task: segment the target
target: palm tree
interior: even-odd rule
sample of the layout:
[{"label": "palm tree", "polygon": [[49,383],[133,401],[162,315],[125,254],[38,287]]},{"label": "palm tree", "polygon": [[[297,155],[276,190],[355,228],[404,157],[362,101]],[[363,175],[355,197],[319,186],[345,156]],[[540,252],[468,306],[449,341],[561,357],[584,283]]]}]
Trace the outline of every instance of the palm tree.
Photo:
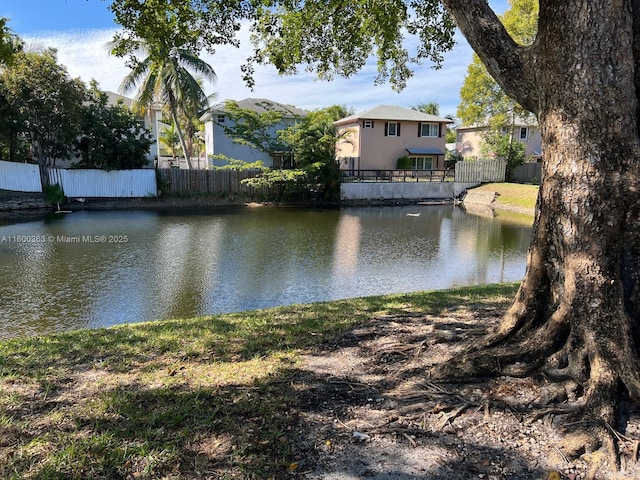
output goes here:
[{"label": "palm tree", "polygon": [[187,112],[197,114],[208,105],[208,99],[199,82],[191,73],[192,71],[212,82],[216,80],[216,75],[212,67],[193,52],[188,49],[169,45],[165,42],[159,42],[152,44],[144,40],[134,42],[136,49],[145,58],[132,62],[132,70],[123,80],[120,87],[121,93],[126,93],[138,87],[134,102],[138,107],[145,108],[155,102],[160,102],[167,105],[189,169],[192,167],[190,156],[179,121],[179,112]]},{"label": "palm tree", "polygon": [[439,116],[439,104],[436,102],[428,102],[426,103],[419,103],[411,108],[412,110],[419,111],[423,113]]},{"label": "palm tree", "polygon": [[159,141],[171,155],[174,161],[176,160],[177,156],[177,152],[180,141],[175,127],[173,124],[169,127],[163,127],[160,133]]}]

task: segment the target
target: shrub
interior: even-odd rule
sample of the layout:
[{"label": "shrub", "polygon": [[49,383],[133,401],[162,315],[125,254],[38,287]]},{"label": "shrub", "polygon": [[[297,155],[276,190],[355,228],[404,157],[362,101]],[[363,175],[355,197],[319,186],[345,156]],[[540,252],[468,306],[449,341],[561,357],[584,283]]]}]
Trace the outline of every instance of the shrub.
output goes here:
[{"label": "shrub", "polygon": [[401,157],[397,160],[397,169],[400,170],[407,170],[412,168],[412,163],[409,157],[405,156]]}]

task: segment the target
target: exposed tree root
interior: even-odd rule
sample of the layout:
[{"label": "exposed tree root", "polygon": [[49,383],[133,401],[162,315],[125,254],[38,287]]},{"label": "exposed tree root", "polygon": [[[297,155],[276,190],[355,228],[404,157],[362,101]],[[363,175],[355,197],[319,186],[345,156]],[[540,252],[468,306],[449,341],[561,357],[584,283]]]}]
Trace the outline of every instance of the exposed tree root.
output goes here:
[{"label": "exposed tree root", "polygon": [[441,430],[446,425],[462,414],[462,413],[473,405],[471,402],[466,402],[466,403],[447,414],[445,414],[443,419],[437,424],[433,427],[435,431]]},{"label": "exposed tree root", "polygon": [[605,462],[614,470],[620,467],[618,444],[621,435],[610,426],[617,424],[622,393],[638,400],[640,385],[640,369],[634,337],[628,329],[632,322],[622,314],[616,319],[601,318],[583,325],[568,326],[568,307],[562,305],[543,323],[532,329],[535,317],[530,313],[519,320],[515,319],[513,307],[507,314],[502,326],[487,337],[480,348],[476,345],[451,361],[433,366],[429,372],[431,381],[451,383],[503,376],[516,377],[535,376],[548,382],[541,392],[540,405],[551,405],[535,415],[534,419],[560,414],[565,418],[564,425],[566,437],[559,449],[569,458],[588,454],[592,467],[587,478],[595,478],[598,470]]}]

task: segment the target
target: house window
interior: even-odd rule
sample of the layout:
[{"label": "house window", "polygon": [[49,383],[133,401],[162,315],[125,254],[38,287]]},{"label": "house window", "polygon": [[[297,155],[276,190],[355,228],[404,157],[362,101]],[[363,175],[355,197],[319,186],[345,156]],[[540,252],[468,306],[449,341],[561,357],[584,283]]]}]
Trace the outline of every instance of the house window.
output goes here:
[{"label": "house window", "polygon": [[520,139],[522,140],[526,140],[528,137],[528,128],[526,127],[521,127],[520,130]]},{"label": "house window", "polygon": [[400,123],[398,122],[387,122],[386,124],[386,128],[385,135],[388,136],[394,136],[392,137],[400,136]]},{"label": "house window", "polygon": [[418,157],[410,157],[412,164],[412,169],[419,170],[431,170],[433,165],[433,157],[429,156],[420,156]]},{"label": "house window", "polygon": [[419,137],[439,137],[440,131],[439,124],[435,123],[420,123]]},{"label": "house window", "polygon": [[217,123],[224,123],[225,121],[225,115],[223,114],[218,114],[217,117]]},{"label": "house window", "polygon": [[365,120],[363,125],[365,129],[366,128],[374,128],[374,121],[372,120]]},{"label": "house window", "polygon": [[272,156],[272,162],[273,168],[293,168],[293,156],[291,152],[282,151],[278,152],[274,152]]}]

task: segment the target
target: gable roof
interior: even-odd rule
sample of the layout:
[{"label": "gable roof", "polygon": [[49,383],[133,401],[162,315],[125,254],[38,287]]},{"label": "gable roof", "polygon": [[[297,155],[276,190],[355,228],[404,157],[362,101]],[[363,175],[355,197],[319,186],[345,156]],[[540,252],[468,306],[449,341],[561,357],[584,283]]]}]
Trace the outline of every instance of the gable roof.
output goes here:
[{"label": "gable roof", "polygon": [[444,123],[454,123],[451,119],[429,114],[399,106],[387,105],[380,105],[369,110],[338,120],[333,124],[338,125],[357,122],[359,120],[375,120],[398,121],[433,122]]},{"label": "gable roof", "polygon": [[[134,103],[134,99],[128,97],[112,91],[103,91],[107,96],[107,105],[112,106],[118,105],[121,100],[126,107],[132,108]],[[151,109],[158,111],[162,110],[162,107],[160,103],[154,101],[151,106]]]},{"label": "gable roof", "polygon": [[[285,117],[303,117],[307,115],[306,111],[291,105],[283,104],[269,99],[261,98],[247,98],[236,102],[241,109],[247,109],[262,113],[269,111],[275,111],[283,113]],[[213,107],[210,111],[223,113],[225,110],[224,102]]]},{"label": "gable roof", "polygon": [[[515,127],[538,127],[537,118],[532,114],[528,116],[521,116],[517,115],[513,118],[512,118],[507,127],[512,125]],[[485,123],[470,124],[458,126],[456,130],[473,130],[490,129],[490,120],[488,117]]]},{"label": "gable roof", "polygon": [[133,103],[133,99],[130,98],[111,91],[103,91],[107,96],[108,105],[114,106],[118,104],[121,100],[125,106],[131,107]]}]

